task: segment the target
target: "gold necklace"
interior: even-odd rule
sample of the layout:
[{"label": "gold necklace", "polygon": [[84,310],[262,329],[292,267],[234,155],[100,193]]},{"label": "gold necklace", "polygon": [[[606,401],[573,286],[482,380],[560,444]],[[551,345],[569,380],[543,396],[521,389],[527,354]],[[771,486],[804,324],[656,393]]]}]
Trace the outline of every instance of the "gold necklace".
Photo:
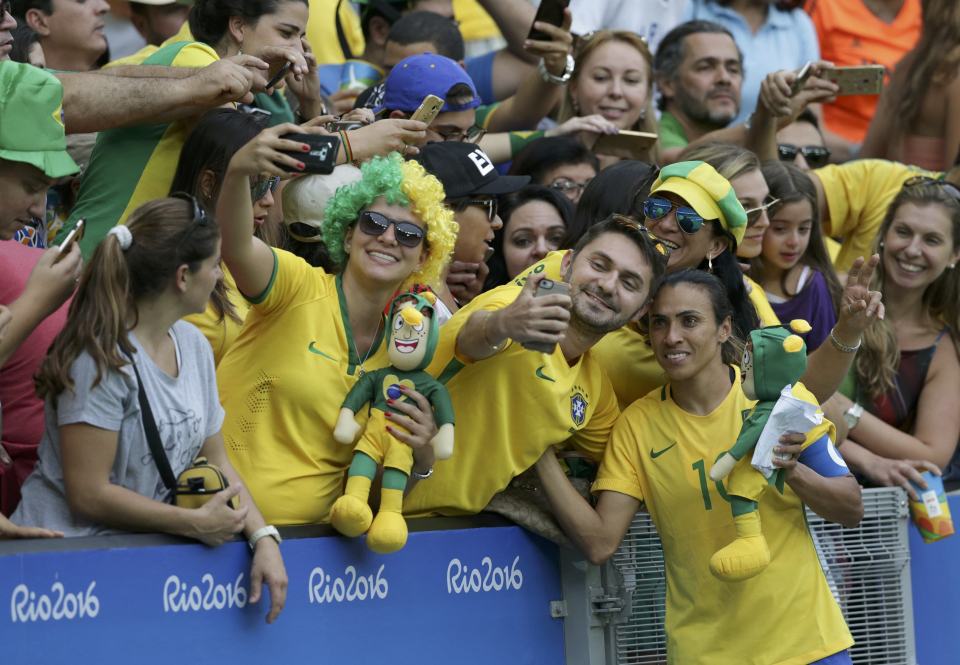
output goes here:
[{"label": "gold necklace", "polygon": [[359,352],[355,339],[351,334],[351,340],[358,361],[357,370],[357,374],[358,378],[362,378],[366,373],[363,366],[376,344],[376,338],[384,319],[381,317],[376,328],[373,339],[366,353],[362,359],[360,359]]}]

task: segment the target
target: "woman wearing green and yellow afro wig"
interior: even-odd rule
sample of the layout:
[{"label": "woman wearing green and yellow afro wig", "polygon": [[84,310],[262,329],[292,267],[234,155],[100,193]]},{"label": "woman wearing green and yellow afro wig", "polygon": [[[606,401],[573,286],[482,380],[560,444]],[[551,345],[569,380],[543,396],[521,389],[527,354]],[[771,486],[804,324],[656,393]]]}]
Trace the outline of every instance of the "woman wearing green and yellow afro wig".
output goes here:
[{"label": "woman wearing green and yellow afro wig", "polygon": [[[333,433],[344,397],[363,375],[389,365],[384,312],[397,291],[412,284],[440,281],[454,246],[457,227],[450,212],[443,207],[444,191],[438,180],[396,153],[364,163],[359,170],[342,166],[331,176],[305,176],[300,184],[307,190],[300,203],[317,210],[299,209],[300,215],[318,214],[324,203],[322,231],[329,253],[339,266],[338,274],[329,273],[288,252],[270,247],[253,236],[251,221],[249,179],[272,174],[280,157],[272,151],[295,148],[268,129],[234,155],[223,182],[217,216],[222,228],[222,253],[240,291],[252,304],[240,336],[218,365],[222,401],[226,414],[223,431],[229,456],[269,523],[281,525],[328,522],[331,505],[341,493],[344,473],[351,464],[353,448],[335,442]],[[405,393],[398,416],[391,422],[396,439],[414,448],[414,469],[424,471],[433,463],[430,440],[438,430],[429,402],[417,392]],[[333,196],[318,196],[324,190]]]},{"label": "woman wearing green and yellow afro wig", "polygon": [[[416,162],[406,161],[396,152],[385,157],[372,159],[361,166],[361,179],[353,184],[339,188],[326,207],[323,224],[323,238],[332,259],[344,268],[349,259],[348,250],[350,234],[357,230],[367,233],[380,229],[359,223],[365,221],[362,213],[373,203],[379,199],[390,205],[407,207],[418,221],[413,222],[425,232],[419,267],[404,281],[404,285],[440,283],[452,253],[458,228],[451,211],[444,206],[445,193],[439,181]],[[393,237],[399,241],[403,235],[393,226]]]}]

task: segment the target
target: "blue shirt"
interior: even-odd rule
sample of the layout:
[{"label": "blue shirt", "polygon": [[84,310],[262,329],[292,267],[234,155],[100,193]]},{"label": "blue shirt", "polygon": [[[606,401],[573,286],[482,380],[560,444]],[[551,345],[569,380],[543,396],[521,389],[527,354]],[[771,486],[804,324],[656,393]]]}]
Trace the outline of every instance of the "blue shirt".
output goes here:
[{"label": "blue shirt", "polygon": [[723,26],[731,32],[744,57],[744,75],[741,93],[740,113],[731,125],[747,121],[755,108],[761,84],[765,76],[774,71],[786,69],[799,70],[806,62],[820,59],[819,44],[813,23],[808,15],[801,9],[786,11],[770,6],[766,20],[755,34],[742,16],[731,8],[723,6],[712,0],[691,0],[687,7],[685,20],[710,20]]}]

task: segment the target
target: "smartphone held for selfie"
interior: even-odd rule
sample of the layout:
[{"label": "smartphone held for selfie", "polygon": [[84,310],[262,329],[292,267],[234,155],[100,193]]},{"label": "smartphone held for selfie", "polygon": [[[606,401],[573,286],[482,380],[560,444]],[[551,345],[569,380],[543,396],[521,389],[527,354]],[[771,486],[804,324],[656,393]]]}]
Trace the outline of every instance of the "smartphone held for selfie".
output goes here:
[{"label": "smartphone held for selfie", "polygon": [[794,95],[800,90],[801,90],[814,71],[814,66],[812,62],[807,62],[799,71],[791,87],[791,94]]},{"label": "smartphone held for selfie", "polygon": [[291,63],[289,62],[284,63],[266,85],[266,89],[274,88],[283,78],[287,73],[291,67]]},{"label": "smartphone held for selfie", "polygon": [[621,130],[616,134],[606,134],[599,137],[593,147],[593,151],[598,154],[620,157],[625,159],[642,160],[646,158],[648,152],[657,141],[658,135],[654,133]]},{"label": "smartphone held for selfie", "polygon": [[[569,4],[569,0],[542,0],[538,8],[534,21],[544,22],[558,27],[563,24],[564,11]],[[549,41],[553,38],[544,32],[536,29],[532,25],[528,35],[529,40]]]},{"label": "smartphone held for selfie", "polygon": [[292,151],[281,151],[282,153],[290,156],[299,161],[304,163],[305,167],[301,173],[322,174],[331,174],[334,169],[340,145],[340,138],[336,136],[292,133],[281,137],[292,141],[297,141],[308,144],[310,148],[310,152]]},{"label": "smartphone held for selfie", "polygon": [[[569,283],[557,281],[544,278],[538,284],[535,293],[535,297],[558,294],[565,295],[569,295],[570,291]],[[552,353],[557,345],[538,342],[522,343],[524,349],[546,353]]]},{"label": "smartphone held for selfie", "polygon": [[72,246],[80,241],[83,237],[85,226],[85,219],[80,218],[73,229],[69,233],[59,248],[59,253],[54,262],[55,263],[59,262],[70,250]]},{"label": "smartphone held for selfie", "polygon": [[882,91],[885,68],[881,65],[870,65],[866,66],[840,67],[824,69],[822,76],[838,85],[839,89],[837,96],[860,95],[878,95]]},{"label": "smartphone held for selfie", "polygon": [[418,109],[412,114],[410,119],[422,122],[429,126],[439,113],[444,104],[443,100],[437,96],[431,94],[426,96]]}]

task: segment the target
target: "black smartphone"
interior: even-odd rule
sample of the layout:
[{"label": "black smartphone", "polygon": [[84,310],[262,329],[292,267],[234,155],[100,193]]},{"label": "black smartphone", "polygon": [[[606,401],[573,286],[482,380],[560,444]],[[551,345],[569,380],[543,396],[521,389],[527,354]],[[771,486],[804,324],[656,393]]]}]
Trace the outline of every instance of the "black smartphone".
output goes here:
[{"label": "black smartphone", "polygon": [[268,89],[275,87],[283,78],[287,74],[292,64],[288,61],[284,63],[266,85],[265,88]]},{"label": "black smartphone", "polygon": [[[560,27],[563,23],[564,11],[569,4],[569,0],[542,0],[539,6],[535,17],[534,22],[538,21],[547,23]],[[531,40],[547,41],[551,41],[551,36],[542,31],[535,29],[532,25],[527,38]]]},{"label": "black smartphone", "polygon": [[[570,291],[570,287],[568,283],[544,278],[538,284],[535,293],[535,297],[539,297],[547,295],[558,294],[569,295]],[[539,342],[522,343],[523,348],[544,353],[553,353],[557,344],[548,344]]]},{"label": "black smartphone", "polygon": [[308,144],[310,148],[310,152],[292,151],[280,151],[303,163],[306,167],[301,171],[293,171],[303,173],[330,174],[334,169],[340,145],[340,138],[336,136],[329,136],[309,134],[291,133],[283,136],[282,138],[293,141],[297,141]]}]

